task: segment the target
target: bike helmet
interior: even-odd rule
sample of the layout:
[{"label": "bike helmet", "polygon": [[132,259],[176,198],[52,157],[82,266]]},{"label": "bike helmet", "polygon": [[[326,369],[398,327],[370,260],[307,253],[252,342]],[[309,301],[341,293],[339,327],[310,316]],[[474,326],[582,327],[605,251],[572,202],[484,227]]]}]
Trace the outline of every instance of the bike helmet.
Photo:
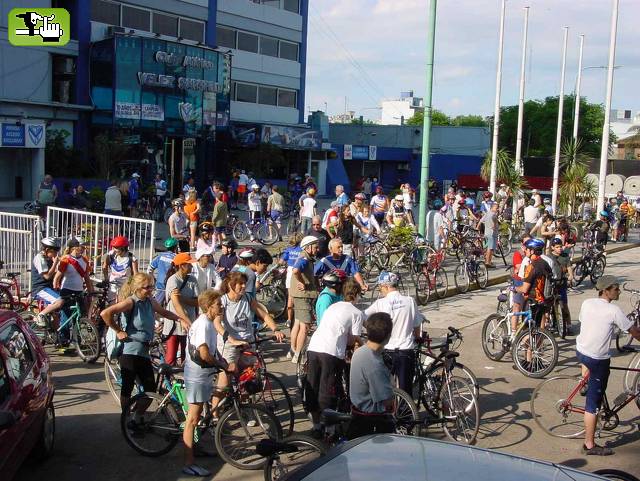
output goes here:
[{"label": "bike helmet", "polygon": [[58,250],[61,248],[61,243],[59,238],[53,237],[46,237],[42,239],[41,244],[46,247],[52,248]]},{"label": "bike helmet", "polygon": [[308,246],[318,242],[319,241],[317,237],[311,236],[305,236],[301,241],[299,246],[303,249]]},{"label": "bike helmet", "polygon": [[172,249],[178,246],[178,240],[172,237],[171,237],[169,238],[168,238],[164,241],[164,245],[166,249]]},{"label": "bike helmet", "polygon": [[239,258],[247,260],[253,259],[255,255],[255,251],[254,249],[250,247],[246,247],[241,250],[238,255]]},{"label": "bike helmet", "polygon": [[259,190],[260,188],[258,184],[253,184],[251,187],[252,190]]},{"label": "bike helmet", "polygon": [[493,195],[493,193],[491,192],[484,192],[483,197],[486,199],[491,198]]},{"label": "bike helmet", "polygon": [[214,227],[211,222],[203,222],[199,227],[201,232],[206,232],[210,233],[214,231]]},{"label": "bike helmet", "polygon": [[558,237],[556,237],[551,240],[551,246],[562,245],[560,246],[564,245],[564,243],[562,239]]},{"label": "bike helmet", "polygon": [[525,242],[525,247],[529,249],[536,250],[540,250],[544,248],[545,242],[541,239],[536,238],[532,238]]},{"label": "bike helmet", "polygon": [[377,285],[386,285],[394,287],[398,284],[399,280],[398,276],[392,272],[382,271],[377,279]]},{"label": "bike helmet", "polygon": [[231,249],[236,249],[238,246],[237,242],[233,239],[229,238],[231,239],[226,239],[222,241],[221,245],[227,247]]},{"label": "bike helmet", "polygon": [[326,273],[322,278],[322,284],[326,287],[334,288],[344,283],[347,277],[347,275],[345,271],[341,269],[334,269]]},{"label": "bike helmet", "polygon": [[357,193],[355,196],[355,199],[360,200],[365,200],[366,198],[365,194],[361,193]]},{"label": "bike helmet", "polygon": [[316,191],[315,190],[314,188],[308,188],[307,190],[307,194],[310,195],[314,195]]},{"label": "bike helmet", "polygon": [[174,208],[177,207],[181,207],[185,204],[183,199],[181,198],[177,198],[172,201],[172,205]]},{"label": "bike helmet", "polygon": [[544,198],[543,203],[546,205],[551,204],[551,199],[547,198]]},{"label": "bike helmet", "polygon": [[129,242],[126,236],[116,236],[111,240],[110,247],[116,249],[125,248],[129,246]]},{"label": "bike helmet", "polygon": [[599,215],[603,217],[608,217],[608,215],[609,215],[607,211],[603,210],[601,211],[600,211]]}]

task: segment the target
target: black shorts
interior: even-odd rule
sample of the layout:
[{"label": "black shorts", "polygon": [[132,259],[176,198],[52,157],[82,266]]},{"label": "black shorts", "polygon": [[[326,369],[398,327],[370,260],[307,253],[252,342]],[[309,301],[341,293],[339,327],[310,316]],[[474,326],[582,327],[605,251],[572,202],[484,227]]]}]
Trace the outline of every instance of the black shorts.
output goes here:
[{"label": "black shorts", "polygon": [[124,354],[119,357],[119,361],[121,372],[121,397],[130,397],[135,385],[136,379],[142,385],[145,392],[155,392],[156,388],[156,384],[153,367],[150,359],[145,357],[127,354]]},{"label": "black shorts", "polygon": [[305,409],[308,411],[320,411],[324,409],[337,409],[339,398],[344,398],[343,386],[342,382],[345,364],[344,360],[328,354],[308,351],[308,369],[305,384]]}]

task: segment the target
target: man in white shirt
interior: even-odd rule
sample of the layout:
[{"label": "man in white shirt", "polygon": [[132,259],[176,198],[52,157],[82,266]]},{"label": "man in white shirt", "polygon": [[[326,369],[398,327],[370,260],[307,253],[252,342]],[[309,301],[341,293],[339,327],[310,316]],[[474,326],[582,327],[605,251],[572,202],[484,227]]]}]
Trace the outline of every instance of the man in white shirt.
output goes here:
[{"label": "man in white shirt", "polygon": [[599,292],[599,297],[586,300],[582,304],[579,317],[580,323],[580,333],[576,339],[576,352],[578,360],[582,365],[583,375],[589,372],[589,378],[587,386],[585,411],[584,415],[585,433],[585,440],[582,450],[583,454],[604,456],[614,454],[612,449],[602,446],[596,445],[594,439],[596,424],[596,413],[600,405],[607,386],[609,375],[610,357],[609,346],[616,327],[624,331],[628,331],[633,337],[640,340],[640,330],[632,321],[627,318],[619,306],[612,304],[613,300],[618,300],[620,295],[620,282],[615,276],[605,275],[596,282],[596,288]]},{"label": "man in white shirt", "polygon": [[524,213],[525,233],[530,234],[531,229],[535,226],[538,221],[540,217],[540,212],[538,208],[534,206],[535,200],[531,199],[528,206],[524,208]]},{"label": "man in white shirt", "polygon": [[397,289],[399,279],[397,275],[391,272],[383,271],[379,276],[377,281],[382,297],[365,310],[365,316],[368,317],[377,312],[386,312],[392,317],[393,327],[390,339],[383,352],[392,359],[391,373],[397,378],[399,388],[411,394],[413,380],[415,356],[414,352],[415,340],[420,334],[420,328],[423,317],[419,311],[415,300],[411,297],[402,295]]}]

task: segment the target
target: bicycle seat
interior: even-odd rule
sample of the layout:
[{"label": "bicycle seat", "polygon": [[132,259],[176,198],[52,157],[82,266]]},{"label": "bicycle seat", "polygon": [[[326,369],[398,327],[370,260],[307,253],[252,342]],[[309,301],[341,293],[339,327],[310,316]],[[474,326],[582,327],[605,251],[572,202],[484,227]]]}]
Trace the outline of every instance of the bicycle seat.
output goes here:
[{"label": "bicycle seat", "polygon": [[324,409],[321,414],[321,422],[327,426],[335,425],[341,423],[351,421],[352,417],[350,413],[344,413],[329,409]]},{"label": "bicycle seat", "polygon": [[439,349],[447,346],[448,345],[447,338],[430,338],[431,342],[429,346],[432,349]]},{"label": "bicycle seat", "polygon": [[273,439],[265,439],[258,442],[256,446],[256,453],[261,456],[268,457],[280,453],[290,453],[298,451],[298,447],[292,444],[285,442],[279,442]]},{"label": "bicycle seat", "polygon": [[158,371],[160,375],[167,376],[169,376],[183,372],[183,367],[172,366],[168,364],[164,363],[158,367]]},{"label": "bicycle seat", "polygon": [[508,299],[508,297],[506,293],[500,293],[497,298],[499,302],[506,302]]},{"label": "bicycle seat", "polygon": [[439,360],[444,358],[445,359],[453,359],[457,357],[459,357],[460,354],[458,352],[452,351],[445,351],[438,355],[437,359]]}]

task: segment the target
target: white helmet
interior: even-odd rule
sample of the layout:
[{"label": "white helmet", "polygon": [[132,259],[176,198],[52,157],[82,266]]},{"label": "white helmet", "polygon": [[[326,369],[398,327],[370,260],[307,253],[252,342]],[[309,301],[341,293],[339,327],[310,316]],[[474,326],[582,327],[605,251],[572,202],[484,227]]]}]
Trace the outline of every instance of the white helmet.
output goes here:
[{"label": "white helmet", "polygon": [[306,247],[313,244],[318,242],[318,238],[317,238],[313,236],[306,236],[301,240],[300,245],[300,247],[304,249]]},{"label": "white helmet", "polygon": [[258,184],[253,184],[251,187],[252,190],[256,190],[260,188]]},{"label": "white helmet", "polygon": [[50,247],[56,249],[60,249],[61,247],[61,243],[59,238],[53,237],[46,237],[42,239],[41,243],[43,246]]}]

